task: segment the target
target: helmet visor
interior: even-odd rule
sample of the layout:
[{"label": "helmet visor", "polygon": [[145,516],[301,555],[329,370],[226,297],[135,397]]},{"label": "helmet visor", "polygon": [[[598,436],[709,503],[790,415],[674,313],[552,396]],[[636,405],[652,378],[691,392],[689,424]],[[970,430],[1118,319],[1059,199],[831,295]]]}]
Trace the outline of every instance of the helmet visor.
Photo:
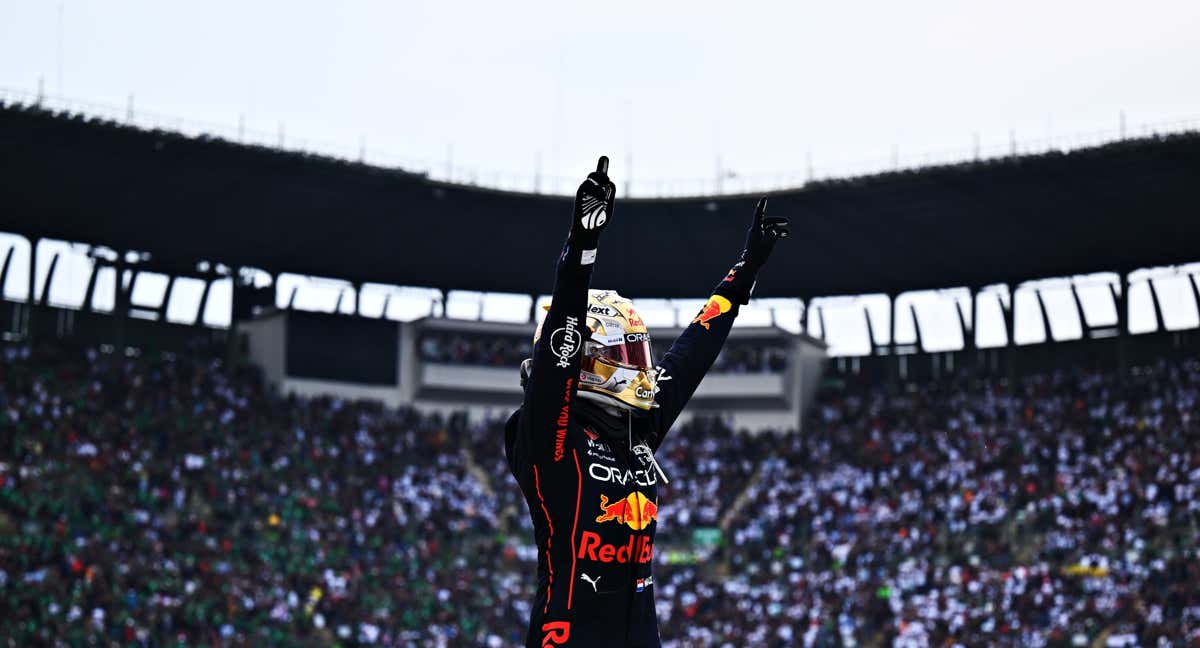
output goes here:
[{"label": "helmet visor", "polygon": [[610,362],[624,367],[644,370],[651,369],[654,365],[649,333],[642,332],[624,334],[624,342],[607,346],[596,343],[589,343],[588,348],[589,354],[607,359]]}]

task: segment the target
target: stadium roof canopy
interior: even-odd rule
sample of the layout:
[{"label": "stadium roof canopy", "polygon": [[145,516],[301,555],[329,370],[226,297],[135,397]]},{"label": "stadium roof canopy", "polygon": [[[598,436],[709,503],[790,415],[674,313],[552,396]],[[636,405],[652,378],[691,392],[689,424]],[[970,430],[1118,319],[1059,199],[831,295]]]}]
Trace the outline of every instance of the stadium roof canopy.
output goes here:
[{"label": "stadium roof canopy", "polygon": [[[186,274],[199,260],[350,280],[470,290],[528,293],[549,293],[556,257],[569,222],[568,198],[503,192],[434,182],[418,175],[336,160],[169,133],[144,131],[108,122],[23,108],[0,107],[0,228],[33,237],[48,237],[150,252],[156,268]],[[968,286],[1196,261],[1200,254],[1200,133],[1131,140],[1078,151],[962,164],[809,185],[801,189],[771,194],[770,213],[791,218],[795,237],[785,243],[759,281],[758,296],[803,297]],[[710,198],[619,200],[615,220],[602,243],[594,285],[617,288],[629,296],[689,296],[705,294],[737,257],[756,197],[725,196]]]}]

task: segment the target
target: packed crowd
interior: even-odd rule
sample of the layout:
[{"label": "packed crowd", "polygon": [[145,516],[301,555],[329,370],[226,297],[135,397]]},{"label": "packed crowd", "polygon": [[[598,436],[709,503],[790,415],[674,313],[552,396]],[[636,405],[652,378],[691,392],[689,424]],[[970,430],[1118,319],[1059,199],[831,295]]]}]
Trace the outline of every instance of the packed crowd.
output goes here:
[{"label": "packed crowd", "polygon": [[419,343],[420,356],[423,361],[432,363],[489,366],[518,367],[524,359],[532,356],[532,340],[526,337],[468,334],[429,331],[422,334]]},{"label": "packed crowd", "polygon": [[[516,367],[533,353],[531,338],[505,335],[470,334],[428,331],[421,335],[418,345],[421,360],[431,363],[510,367]],[[715,360],[712,371],[719,373],[781,373],[787,370],[789,349],[781,342],[744,341],[735,339],[730,341]],[[670,345],[670,341],[656,341],[652,344],[655,358],[662,357]]]},{"label": "packed crowd", "polygon": [[[521,640],[531,595],[534,554],[523,500],[502,462],[500,419],[482,423],[332,398],[305,399],[275,395],[251,367],[228,368],[208,349],[149,356],[6,346],[0,366],[0,637],[12,645],[83,644],[93,637],[124,645],[292,645],[513,646]],[[1004,381],[962,376],[926,384],[832,389],[822,395],[803,432],[736,433],[718,419],[696,419],[675,429],[659,455],[672,484],[663,487],[656,583],[662,634],[667,646],[984,645],[1194,645],[1200,641],[1200,491],[1200,361],[1181,359],[1117,374],[1068,372],[1024,378],[1011,388]],[[698,532],[717,529],[725,545],[713,553],[688,553]]]},{"label": "packed crowd", "polygon": [[897,389],[874,388],[823,398],[806,434],[776,438],[774,455],[764,461],[761,478],[748,489],[755,506],[744,508],[731,526],[733,578],[723,585],[730,596],[709,610],[723,624],[697,624],[688,634],[715,645],[741,637],[763,646],[775,639],[839,640],[885,635],[896,645],[1149,646],[1200,645],[1200,363],[1193,358],[1138,368],[1123,379],[1112,373],[1062,372],[1023,379],[1010,391],[1003,380],[959,378]]},{"label": "packed crowd", "polygon": [[336,399],[285,399],[269,392],[253,370],[225,371],[217,354],[204,351],[147,358],[98,353],[32,356],[27,349],[7,347],[0,370],[0,458],[0,636],[21,645],[50,645],[56,638],[78,646],[88,637],[103,637],[123,645],[357,644],[456,645],[502,631],[508,640],[524,620],[511,605],[526,594],[519,574],[467,559],[497,546],[495,507],[455,447],[466,422]]},{"label": "packed crowd", "polygon": [[[712,371],[719,373],[734,373],[738,374],[759,373],[781,373],[787,370],[790,351],[784,343],[779,341],[758,341],[731,339],[726,344],[714,362]],[[670,341],[654,341],[653,346],[655,357],[661,357],[669,349]]]}]

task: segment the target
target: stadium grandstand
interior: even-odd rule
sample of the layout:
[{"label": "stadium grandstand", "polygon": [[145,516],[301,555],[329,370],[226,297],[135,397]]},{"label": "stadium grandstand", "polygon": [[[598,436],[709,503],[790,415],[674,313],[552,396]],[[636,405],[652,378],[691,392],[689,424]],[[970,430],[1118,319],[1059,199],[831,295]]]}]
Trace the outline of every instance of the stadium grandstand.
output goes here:
[{"label": "stadium grandstand", "polygon": [[[501,447],[504,418],[521,399],[518,366],[530,353],[533,324],[546,298],[568,198],[454,184],[399,170],[11,104],[0,107],[0,331],[0,635],[12,645],[283,645],[516,646],[523,641],[537,558],[523,496],[509,474]],[[771,194],[771,209],[791,219],[796,247],[776,262],[661,456],[666,473],[654,568],[662,639],[669,646],[877,646],[881,645],[1184,646],[1200,643],[1200,235],[1200,134],[1184,132],[1123,139],[1099,146],[820,181]],[[716,242],[739,239],[753,195],[622,199],[605,254],[644,261],[601,265],[593,283],[638,298],[657,344],[671,340],[701,303],[703,292],[732,259]],[[479,261],[469,272],[440,253],[452,236],[459,256]]]}]

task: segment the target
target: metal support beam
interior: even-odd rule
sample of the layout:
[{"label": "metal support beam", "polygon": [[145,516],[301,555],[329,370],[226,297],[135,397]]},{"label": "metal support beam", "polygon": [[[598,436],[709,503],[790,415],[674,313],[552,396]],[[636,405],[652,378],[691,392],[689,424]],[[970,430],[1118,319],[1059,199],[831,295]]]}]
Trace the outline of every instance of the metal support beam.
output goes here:
[{"label": "metal support beam", "polygon": [[981,321],[980,310],[980,298],[982,291],[982,287],[972,293],[972,343],[976,351],[974,360],[977,366],[987,369],[987,365],[986,352],[980,355],[977,343],[979,321]]},{"label": "metal support beam", "polygon": [[1119,274],[1119,287],[1110,284],[1116,306],[1118,335],[1117,336],[1117,360],[1118,370],[1121,374],[1125,373],[1127,366],[1126,346],[1128,335],[1128,297],[1129,289],[1128,274],[1122,270]]},{"label": "metal support beam", "polygon": [[1035,289],[1035,293],[1044,330],[1046,342],[1054,342],[1050,320],[1046,306],[1043,298],[1040,289]]},{"label": "metal support beam", "polygon": [[[231,286],[231,317],[226,339],[225,360],[224,368],[228,376],[232,379],[236,374],[240,358],[240,344],[241,336],[239,332],[240,319],[238,315],[237,295],[240,292],[253,294],[254,286],[252,275],[248,283],[248,288],[243,291],[239,291],[239,282],[244,281],[249,274],[244,266],[231,269],[229,275]],[[252,305],[250,311],[254,311]]]},{"label": "metal support beam", "polygon": [[94,297],[98,274],[104,266],[100,262],[97,258],[93,258],[93,262],[89,274],[84,294],[83,302],[80,309],[90,312],[94,312]]},{"label": "metal support beam", "polygon": [[1153,308],[1155,314],[1156,326],[1156,331],[1161,332],[1165,332],[1166,328],[1162,312],[1161,303],[1154,281],[1148,277],[1146,281],[1151,293]]},{"label": "metal support beam", "polygon": [[2,266],[0,266],[0,298],[3,298],[3,293],[4,289],[7,284],[7,279],[12,260],[15,252],[15,245],[9,248]]},{"label": "metal support beam", "polygon": [[49,265],[47,275],[43,284],[43,288],[42,293],[38,301],[39,306],[43,307],[48,306],[49,289],[52,284],[53,277],[61,254],[55,253]]},{"label": "metal support beam", "polygon": [[1006,306],[1003,299],[997,296],[1004,318],[1006,335],[1006,347],[1010,347],[1015,346],[1015,291],[1011,284],[1005,284],[1008,298],[1008,305]]},{"label": "metal support beam", "polygon": [[1070,284],[1071,288],[1071,292],[1075,306],[1077,314],[1079,318],[1085,339],[1090,336],[1091,327],[1087,320],[1082,301],[1074,281],[1072,280]]},{"label": "metal support beam", "polygon": [[888,297],[891,308],[889,310],[889,336],[890,356],[897,356],[897,343],[896,339],[898,314],[897,309],[898,295],[890,294]]},{"label": "metal support beam", "polygon": [[[204,316],[211,289],[212,283],[219,278],[214,274],[208,277],[200,298],[196,316],[193,325],[198,326],[202,326],[204,321]],[[294,301],[297,288],[293,288],[292,299]]]},{"label": "metal support beam", "polygon": [[904,373],[901,368],[901,364],[902,360],[898,354],[897,333],[898,309],[898,294],[889,294],[889,320],[888,324],[889,330],[889,358],[887,362],[887,372],[889,379],[893,382],[900,379]]},{"label": "metal support beam", "polygon": [[1192,289],[1193,295],[1198,311],[1200,311],[1200,286],[1197,282],[1200,277],[1188,273],[1188,282]]},{"label": "metal support beam", "polygon": [[156,309],[158,321],[166,321],[167,309],[172,295],[176,280],[176,276],[172,273],[169,277],[168,284],[164,292],[164,294],[160,304]]},{"label": "metal support beam", "polygon": [[35,344],[36,312],[36,274],[38,239],[33,237],[30,241],[29,273],[28,278],[28,293],[26,303],[27,308],[26,313],[25,331],[27,344],[31,347]]},{"label": "metal support beam", "polygon": [[115,265],[116,277],[114,284],[114,306],[113,317],[114,345],[117,353],[123,354],[125,347],[125,328],[129,310],[130,297],[136,278],[136,274],[131,274],[129,286],[125,286],[124,278],[125,272],[128,268],[125,253],[118,252],[118,257]]},{"label": "metal support beam", "polygon": [[877,344],[873,325],[870,317],[869,310],[864,304],[862,310],[863,312],[869,339],[869,355],[875,355]]},{"label": "metal support beam", "polygon": [[1006,358],[1006,371],[1009,382],[1010,389],[1015,389],[1016,369],[1015,359],[1016,355],[1015,328],[1015,289],[1012,284],[1005,283],[1008,299],[1008,304],[1006,308],[1003,300],[998,298],[1004,315],[1006,332],[1006,344],[1002,350]]},{"label": "metal support beam", "polygon": [[970,306],[966,306],[972,311],[972,317],[970,323],[968,324],[964,306],[956,300],[956,313],[957,313],[963,338],[964,351],[968,353],[974,351],[975,347],[974,330],[976,321],[974,318],[975,290],[968,288],[968,292],[970,297]]},{"label": "metal support beam", "polygon": [[922,330],[920,324],[916,311],[915,306],[911,301],[909,304],[909,309],[913,322],[916,339],[917,352],[924,350]]}]

